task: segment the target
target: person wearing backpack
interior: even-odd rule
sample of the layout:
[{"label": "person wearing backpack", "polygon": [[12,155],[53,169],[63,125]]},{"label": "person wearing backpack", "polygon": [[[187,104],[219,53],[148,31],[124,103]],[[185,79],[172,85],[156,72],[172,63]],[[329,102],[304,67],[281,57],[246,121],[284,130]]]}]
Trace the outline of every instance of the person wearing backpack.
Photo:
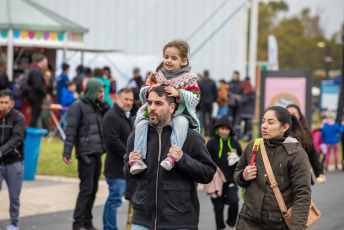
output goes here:
[{"label": "person wearing backpack", "polygon": [[43,99],[50,100],[50,96],[48,93],[47,87],[44,79],[43,72],[48,66],[48,60],[44,55],[40,55],[36,58],[36,62],[31,63],[27,78],[27,85],[28,87],[26,96],[30,104],[31,108],[31,114],[30,127],[37,127],[37,122],[40,115],[41,110],[41,106],[43,102]]}]

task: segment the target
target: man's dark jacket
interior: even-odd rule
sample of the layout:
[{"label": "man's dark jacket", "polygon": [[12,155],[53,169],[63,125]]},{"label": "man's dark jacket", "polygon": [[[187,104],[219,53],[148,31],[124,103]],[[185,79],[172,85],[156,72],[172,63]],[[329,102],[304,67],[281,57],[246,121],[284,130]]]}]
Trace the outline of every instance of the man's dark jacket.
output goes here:
[{"label": "man's dark jacket", "polygon": [[46,85],[42,71],[38,68],[38,66],[33,63],[33,64],[29,66],[32,66],[29,71],[28,81],[27,83],[29,87],[27,94],[27,97],[31,100],[43,100],[43,99],[48,93],[47,85]]},{"label": "man's dark jacket", "polygon": [[23,161],[24,155],[24,141],[26,129],[25,117],[18,111],[13,108],[7,115],[6,117],[0,117],[0,150],[3,155],[0,159],[0,165],[6,165],[14,163],[14,162]]},{"label": "man's dark jacket", "polygon": [[70,159],[72,150],[75,144],[76,156],[78,159],[84,155],[97,155],[99,156],[105,152],[105,146],[103,134],[103,128],[102,124],[103,116],[109,108],[109,104],[105,101],[102,103],[96,103],[83,96],[82,96],[70,106],[67,116],[68,116],[68,120],[66,130],[66,138],[64,142],[64,148],[63,157]]},{"label": "man's dark jacket", "polygon": [[[128,154],[124,155],[125,162],[123,170],[125,174],[128,178],[136,178],[138,183],[136,191],[131,199],[134,209],[132,223],[154,229],[198,229],[200,207],[197,192],[197,183],[210,183],[216,170],[216,166],[213,162],[204,144],[204,140],[200,134],[193,130],[189,129],[183,148],[183,156],[170,172],[160,166],[160,162],[165,159],[171,146],[170,139],[172,129],[170,125],[166,125],[160,135],[154,127],[149,126],[147,145],[147,158],[144,160],[148,167],[147,170],[133,176],[129,173],[130,167],[128,161]],[[128,153],[133,152],[134,140],[134,131],[128,138]]]},{"label": "man's dark jacket", "polygon": [[106,156],[104,174],[107,178],[114,179],[124,179],[123,168],[124,164],[123,160],[123,156],[127,153],[127,141],[128,137],[133,129],[133,122],[128,118],[126,116],[123,110],[116,104],[114,104],[113,108],[108,111],[105,115],[103,119],[103,126],[105,142],[106,151],[107,155]]},{"label": "man's dark jacket", "polygon": [[203,78],[202,80],[198,82],[199,87],[201,91],[201,96],[200,103],[211,103],[215,102],[218,94],[218,92],[215,81],[209,78]]}]

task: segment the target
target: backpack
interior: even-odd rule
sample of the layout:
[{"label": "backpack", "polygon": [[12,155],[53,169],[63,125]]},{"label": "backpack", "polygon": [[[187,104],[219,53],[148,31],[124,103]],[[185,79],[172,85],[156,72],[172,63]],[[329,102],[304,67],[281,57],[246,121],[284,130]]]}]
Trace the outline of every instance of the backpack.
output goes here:
[{"label": "backpack", "polygon": [[26,96],[27,92],[28,94],[29,88],[30,88],[28,84],[29,74],[29,69],[26,69],[24,73],[20,75],[17,83],[15,84],[14,89],[15,92],[18,97]]}]

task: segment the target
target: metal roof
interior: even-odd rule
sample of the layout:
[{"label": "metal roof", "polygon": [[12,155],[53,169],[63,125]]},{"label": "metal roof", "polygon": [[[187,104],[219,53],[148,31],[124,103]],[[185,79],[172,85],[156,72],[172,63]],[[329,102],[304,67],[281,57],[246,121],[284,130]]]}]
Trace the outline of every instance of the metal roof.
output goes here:
[{"label": "metal roof", "polygon": [[46,31],[67,32],[67,31],[79,33],[85,33],[89,30],[81,26],[37,4],[27,0],[0,0],[0,29],[16,29],[27,30]]}]

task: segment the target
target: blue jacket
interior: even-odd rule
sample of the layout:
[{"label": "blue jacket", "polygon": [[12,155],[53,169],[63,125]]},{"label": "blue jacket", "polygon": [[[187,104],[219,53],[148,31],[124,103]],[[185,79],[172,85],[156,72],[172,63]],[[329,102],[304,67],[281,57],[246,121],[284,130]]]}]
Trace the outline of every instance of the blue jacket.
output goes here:
[{"label": "blue jacket", "polygon": [[70,91],[66,88],[64,87],[62,90],[61,105],[64,107],[69,107],[75,100],[74,96],[74,92]]},{"label": "blue jacket", "polygon": [[62,94],[62,90],[65,86],[66,88],[66,82],[70,80],[69,79],[66,73],[62,72],[64,73],[62,73],[57,77],[56,94],[56,102],[57,104],[61,104],[62,102],[61,103]]},{"label": "blue jacket", "polygon": [[338,134],[342,134],[344,130],[344,126],[339,124],[336,122],[332,125],[325,123],[321,131],[322,136],[324,144],[335,144],[339,143],[339,138]]}]

